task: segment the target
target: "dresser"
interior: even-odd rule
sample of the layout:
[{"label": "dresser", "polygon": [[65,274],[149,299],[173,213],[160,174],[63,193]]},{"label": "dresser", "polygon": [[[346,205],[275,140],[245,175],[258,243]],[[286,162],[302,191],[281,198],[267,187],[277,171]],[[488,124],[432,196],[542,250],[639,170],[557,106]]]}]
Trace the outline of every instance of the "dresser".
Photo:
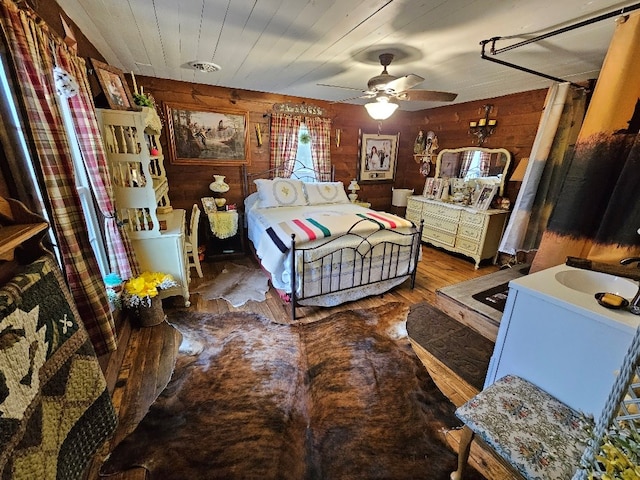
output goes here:
[{"label": "dresser", "polygon": [[478,210],[470,207],[434,200],[421,196],[410,196],[407,202],[406,218],[416,224],[424,220],[422,240],[435,246],[473,258],[477,269],[481,260],[495,257],[509,212],[504,210]]},{"label": "dresser", "polygon": [[180,286],[160,291],[161,298],[177,295],[183,296],[186,306],[190,306],[189,295],[190,272],[188,265],[186,246],[186,210],[172,208],[168,194],[169,188],[164,166],[164,157],[159,139],[161,123],[155,110],[146,107],[139,111],[97,109],[97,116],[105,148],[118,219],[127,231],[141,270],[159,272],[171,274]]}]

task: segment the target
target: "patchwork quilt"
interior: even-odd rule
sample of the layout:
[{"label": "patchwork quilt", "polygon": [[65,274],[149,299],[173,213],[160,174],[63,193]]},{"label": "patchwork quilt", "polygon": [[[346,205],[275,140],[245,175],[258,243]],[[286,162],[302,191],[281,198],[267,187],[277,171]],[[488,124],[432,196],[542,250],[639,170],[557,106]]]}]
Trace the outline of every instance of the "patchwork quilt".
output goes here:
[{"label": "patchwork quilt", "polygon": [[106,383],[89,339],[55,261],[48,255],[27,266],[0,289],[0,478],[31,479],[79,479],[95,452],[115,430],[117,421]]}]

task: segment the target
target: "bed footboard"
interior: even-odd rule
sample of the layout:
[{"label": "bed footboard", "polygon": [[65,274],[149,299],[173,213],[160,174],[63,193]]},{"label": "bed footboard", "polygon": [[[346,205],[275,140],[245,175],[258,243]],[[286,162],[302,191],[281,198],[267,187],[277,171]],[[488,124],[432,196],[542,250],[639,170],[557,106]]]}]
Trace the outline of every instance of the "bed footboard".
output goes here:
[{"label": "bed footboard", "polygon": [[366,287],[377,286],[376,291],[388,284],[386,291],[396,285],[398,279],[411,278],[411,288],[414,288],[418,262],[420,257],[423,222],[418,226],[413,226],[410,231],[386,230],[363,234],[350,232],[335,238],[320,246],[306,248],[296,246],[295,235],[291,237],[290,263],[291,289],[290,299],[292,320],[296,320],[296,309],[301,301],[346,292],[354,293],[353,300],[370,295]]}]

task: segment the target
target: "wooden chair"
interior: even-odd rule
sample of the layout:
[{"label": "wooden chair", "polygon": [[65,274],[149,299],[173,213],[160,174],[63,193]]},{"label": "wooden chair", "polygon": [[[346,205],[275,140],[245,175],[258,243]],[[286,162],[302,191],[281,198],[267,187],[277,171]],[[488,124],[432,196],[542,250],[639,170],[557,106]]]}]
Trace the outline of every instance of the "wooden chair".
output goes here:
[{"label": "wooden chair", "polygon": [[[471,441],[476,434],[526,479],[563,479],[585,480],[588,476],[585,466],[593,465],[601,446],[603,435],[614,425],[640,431],[640,327],[638,327],[601,415],[596,423],[561,402],[535,385],[517,376],[507,375],[485,389],[456,410],[456,415],[466,424],[459,446],[458,469],[450,475],[451,480],[461,480],[467,463]],[[592,430],[593,436],[587,431]]]},{"label": "wooden chair", "polygon": [[188,256],[189,268],[195,267],[199,278],[203,277],[202,269],[199,258],[198,245],[198,233],[200,214],[200,210],[197,204],[193,204],[188,233],[188,238],[186,241],[186,249]]}]

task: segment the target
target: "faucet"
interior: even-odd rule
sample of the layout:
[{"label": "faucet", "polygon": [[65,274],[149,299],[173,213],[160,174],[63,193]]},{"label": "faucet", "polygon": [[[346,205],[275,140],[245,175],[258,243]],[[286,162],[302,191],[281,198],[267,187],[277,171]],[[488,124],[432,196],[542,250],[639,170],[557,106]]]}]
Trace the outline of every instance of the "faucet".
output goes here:
[{"label": "faucet", "polygon": [[[638,291],[630,303],[630,312],[633,314],[640,315],[640,285]],[[620,265],[629,265],[635,262],[640,269],[640,257],[628,257],[630,258],[625,258],[620,261]],[[639,231],[640,234],[640,228]]]}]

